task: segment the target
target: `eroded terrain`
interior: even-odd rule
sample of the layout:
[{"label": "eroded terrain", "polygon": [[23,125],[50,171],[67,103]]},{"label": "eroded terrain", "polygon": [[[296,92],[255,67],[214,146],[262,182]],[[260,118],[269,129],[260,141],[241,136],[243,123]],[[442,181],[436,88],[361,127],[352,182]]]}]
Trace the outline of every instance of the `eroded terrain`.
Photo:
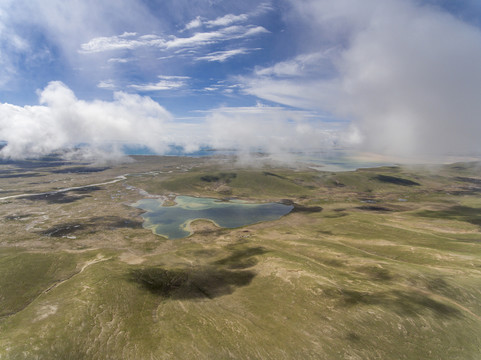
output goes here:
[{"label": "eroded terrain", "polygon": [[[434,168],[389,167],[334,173],[316,171],[308,168],[240,168],[228,159],[173,157],[135,157],[135,162],[114,166],[92,166],[49,159],[44,161],[0,164],[0,359],[166,359],[171,358],[234,359],[478,359],[481,352],[481,176],[478,163],[462,163]],[[259,202],[281,202],[295,206],[292,212],[281,219],[233,229],[223,229],[204,219],[189,224],[194,234],[184,239],[167,240],[142,227],[141,210],[130,205],[143,198],[161,198],[171,204],[177,195],[201,196],[222,199],[235,198]]]}]

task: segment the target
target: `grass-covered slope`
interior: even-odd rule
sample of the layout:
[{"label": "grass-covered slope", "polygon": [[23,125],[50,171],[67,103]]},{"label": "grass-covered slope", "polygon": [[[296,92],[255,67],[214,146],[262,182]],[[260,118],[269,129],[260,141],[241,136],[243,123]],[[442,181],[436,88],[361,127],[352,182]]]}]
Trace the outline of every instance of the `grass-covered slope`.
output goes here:
[{"label": "grass-covered slope", "polygon": [[[3,201],[1,214],[0,283],[0,359],[417,359],[478,359],[481,347],[481,237],[479,220],[481,175],[473,164],[459,164],[435,170],[399,168],[367,169],[343,173],[324,173],[308,170],[215,168],[210,165],[169,172],[152,162],[150,172],[128,177],[125,182],[103,186],[79,199],[78,194],[66,193],[73,201],[49,203],[41,198]],[[195,235],[172,241],[157,237],[138,226],[139,212],[127,205],[146,194],[138,189],[161,195],[177,194],[218,197],[238,197],[260,201],[289,199],[301,209],[317,209],[313,211],[296,211],[278,220],[235,229],[221,229],[202,219],[191,224]]]}]

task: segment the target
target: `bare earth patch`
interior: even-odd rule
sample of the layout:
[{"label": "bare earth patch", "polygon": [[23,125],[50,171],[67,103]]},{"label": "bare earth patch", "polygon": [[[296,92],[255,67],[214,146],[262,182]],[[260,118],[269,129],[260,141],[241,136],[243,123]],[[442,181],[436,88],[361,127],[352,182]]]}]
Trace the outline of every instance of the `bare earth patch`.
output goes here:
[{"label": "bare earth patch", "polygon": [[129,252],[125,252],[120,255],[119,259],[124,262],[131,265],[135,265],[143,263],[145,260],[145,258],[134,254]]}]

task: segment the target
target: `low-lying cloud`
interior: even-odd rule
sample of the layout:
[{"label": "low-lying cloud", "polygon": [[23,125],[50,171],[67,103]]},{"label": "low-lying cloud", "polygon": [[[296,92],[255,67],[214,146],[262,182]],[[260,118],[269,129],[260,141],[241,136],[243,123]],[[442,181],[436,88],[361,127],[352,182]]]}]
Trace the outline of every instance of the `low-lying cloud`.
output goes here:
[{"label": "low-lying cloud", "polygon": [[282,153],[312,151],[333,148],[339,140],[340,126],[333,126],[318,120],[316,115],[310,112],[290,110],[283,107],[275,107],[258,104],[252,107],[224,107],[212,110],[207,117],[207,121],[211,136],[210,144],[215,148],[233,148],[245,153],[260,151],[270,153]]},{"label": "low-lying cloud", "polygon": [[8,104],[0,104],[0,139],[8,143],[0,151],[0,156],[15,159],[41,156],[57,151],[68,149],[75,152],[79,145],[89,149],[89,153],[100,153],[104,150],[115,153],[119,153],[123,144],[136,144],[148,147],[154,152],[161,153],[168,149],[169,135],[164,132],[164,125],[172,120],[171,114],[151,98],[117,91],[112,102],[98,100],[90,102],[77,99],[73,92],[64,84],[60,82],[51,82],[43,91],[39,92],[39,105],[22,107]]},{"label": "low-lying cloud", "polygon": [[311,110],[320,109],[329,111],[337,117],[352,121],[352,132],[360,147],[372,151],[397,155],[443,155],[452,154],[465,155],[481,153],[481,66],[481,30],[438,8],[404,0],[368,0],[360,2],[355,0],[306,0],[292,2],[296,21],[302,19],[314,32],[304,34],[306,53],[268,68],[258,69],[249,77],[242,79],[248,93],[263,99]]},{"label": "low-lying cloud", "polygon": [[0,104],[0,139],[8,144],[0,150],[0,157],[16,159],[38,157],[56,152],[62,152],[66,158],[85,158],[89,160],[115,160],[122,156],[122,150],[124,146],[147,148],[153,153],[164,154],[170,151],[172,146],[179,146],[187,153],[196,151],[203,146],[221,149],[238,149],[242,154],[259,151],[278,154],[301,151],[314,151],[331,148],[339,141],[340,126],[319,121],[318,116],[314,112],[292,110],[279,106],[268,106],[260,104],[252,107],[222,107],[210,110],[191,121],[183,122],[174,118],[167,110],[149,97],[115,91],[113,101],[89,101],[79,100],[65,84],[58,82],[51,82],[44,90],[38,92],[40,105],[23,107],[9,104]]}]

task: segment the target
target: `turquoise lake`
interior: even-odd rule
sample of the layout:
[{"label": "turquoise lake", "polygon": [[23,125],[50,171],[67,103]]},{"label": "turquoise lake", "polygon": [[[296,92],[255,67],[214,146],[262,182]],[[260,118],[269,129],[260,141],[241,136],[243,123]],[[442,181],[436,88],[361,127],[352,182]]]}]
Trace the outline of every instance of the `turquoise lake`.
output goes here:
[{"label": "turquoise lake", "polygon": [[187,229],[190,222],[197,219],[207,219],[212,221],[221,227],[230,228],[235,228],[263,221],[268,221],[275,220],[287,214],[292,210],[293,206],[276,203],[268,203],[256,204],[238,200],[222,201],[210,198],[198,198],[186,196],[179,196],[175,198],[176,205],[172,206],[162,206],[162,200],[158,199],[143,199],[132,205],[146,211],[142,216],[144,220],[144,228],[150,229],[156,234],[172,239],[184,238],[192,233]]}]

